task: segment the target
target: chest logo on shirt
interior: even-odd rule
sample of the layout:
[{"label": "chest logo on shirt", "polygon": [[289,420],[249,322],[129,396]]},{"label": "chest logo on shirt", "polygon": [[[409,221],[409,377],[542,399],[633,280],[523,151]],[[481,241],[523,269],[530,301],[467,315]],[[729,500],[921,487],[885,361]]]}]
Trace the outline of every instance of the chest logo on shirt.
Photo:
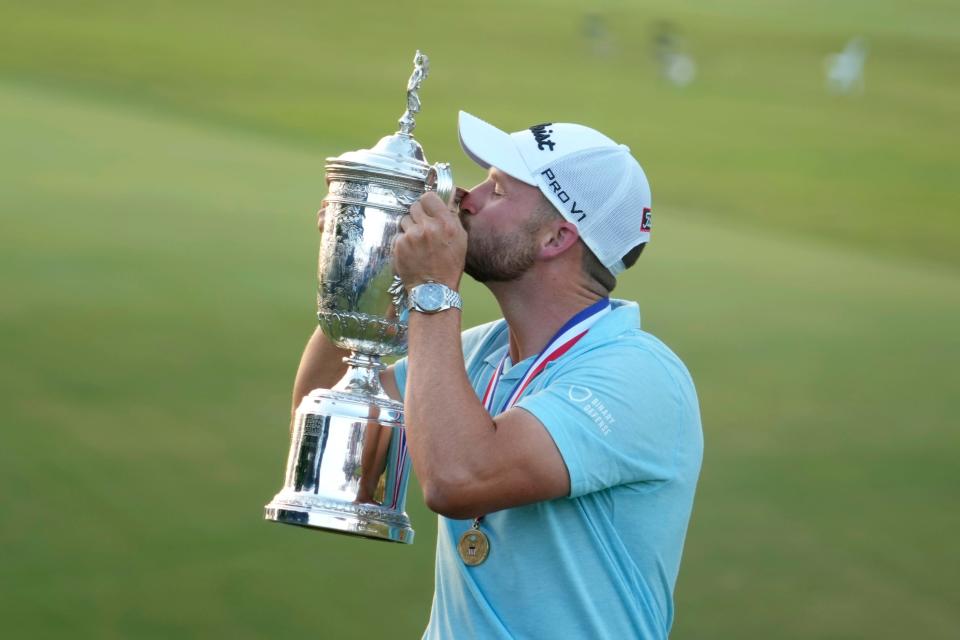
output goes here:
[{"label": "chest logo on shirt", "polygon": [[583,387],[574,385],[570,385],[568,392],[568,397],[575,402],[584,402],[590,399],[592,395],[592,391],[590,389]]}]

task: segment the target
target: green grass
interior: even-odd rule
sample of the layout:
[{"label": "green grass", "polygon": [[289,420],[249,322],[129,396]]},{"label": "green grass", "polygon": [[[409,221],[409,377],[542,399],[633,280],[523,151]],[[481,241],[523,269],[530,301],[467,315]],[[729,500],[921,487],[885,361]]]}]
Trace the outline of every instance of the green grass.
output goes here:
[{"label": "green grass", "polygon": [[[269,132],[299,141],[319,140],[333,150],[369,145],[393,126],[403,107],[402,87],[416,46],[433,56],[433,73],[425,86],[418,134],[433,158],[459,157],[452,130],[456,109],[465,108],[512,130],[548,119],[593,122],[637,151],[653,179],[655,203],[704,210],[735,223],[782,230],[957,266],[960,231],[952,219],[960,202],[951,180],[960,170],[954,142],[960,135],[955,112],[960,96],[954,69],[960,50],[960,10],[952,3],[930,0],[908,3],[885,0],[793,2],[607,2],[589,10],[607,20],[616,49],[609,57],[596,58],[582,36],[583,5],[572,2],[490,2],[461,7],[451,3],[343,3],[326,6],[295,0],[280,7],[249,2],[178,2],[147,6],[112,2],[24,4],[6,8],[0,28],[6,54],[0,58],[0,75],[32,84],[63,86],[209,122]],[[678,24],[700,66],[700,82],[684,92],[658,82],[649,44],[652,24],[664,18]],[[823,59],[857,33],[868,39],[867,94],[859,99],[830,96],[823,91]]]},{"label": "green grass", "polygon": [[[707,454],[677,591],[676,638],[952,637],[960,626],[956,493],[960,297],[956,135],[958,12],[950,3],[737,3],[607,3],[597,10],[608,17],[619,49],[608,59],[593,58],[579,37],[581,10],[554,3],[489,4],[458,13],[448,4],[408,11],[408,5],[315,7],[185,3],[175,11],[112,4],[3,7],[0,15],[0,407],[0,632],[6,637],[416,637],[426,621],[432,589],[433,521],[413,488],[409,507],[419,537],[413,547],[382,545],[263,523],[260,508],[279,487],[287,443],[285,417],[295,361],[311,328],[316,248],[314,213],[323,192],[323,157],[374,143],[399,117],[412,49],[420,45],[434,59],[417,134],[433,160],[452,160],[459,182],[469,184],[481,174],[457,151],[451,123],[459,107],[513,129],[550,117],[594,123],[632,146],[653,180],[657,218],[654,242],[617,292],[641,301],[645,325],[682,355],[699,383]],[[648,23],[661,16],[678,21],[701,64],[701,81],[683,93],[658,84],[648,54]],[[856,32],[871,38],[866,95],[843,99],[822,94],[821,58]],[[466,291],[468,325],[492,318],[491,297],[472,285]],[[364,47],[349,26],[363,23]]]}]

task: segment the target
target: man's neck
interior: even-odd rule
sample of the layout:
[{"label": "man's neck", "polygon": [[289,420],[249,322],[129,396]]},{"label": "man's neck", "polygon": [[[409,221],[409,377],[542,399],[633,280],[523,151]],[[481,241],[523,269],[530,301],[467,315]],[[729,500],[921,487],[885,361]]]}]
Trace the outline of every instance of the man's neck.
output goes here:
[{"label": "man's neck", "polygon": [[488,283],[489,288],[498,302],[509,329],[509,352],[511,360],[514,364],[539,353],[546,347],[548,342],[565,323],[577,313],[600,299],[601,295],[569,280],[562,281],[551,279],[523,279],[504,283]]}]

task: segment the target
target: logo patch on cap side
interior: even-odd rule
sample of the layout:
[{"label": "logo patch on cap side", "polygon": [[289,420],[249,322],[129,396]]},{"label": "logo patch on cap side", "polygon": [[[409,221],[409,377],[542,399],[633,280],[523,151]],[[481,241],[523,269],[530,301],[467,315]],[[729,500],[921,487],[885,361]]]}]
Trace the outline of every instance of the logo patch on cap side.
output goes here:
[{"label": "logo patch on cap side", "polygon": [[641,231],[649,233],[651,231],[652,221],[652,210],[648,207],[644,207],[642,214]]},{"label": "logo patch on cap side", "polygon": [[530,127],[530,130],[533,134],[538,145],[539,150],[546,150],[545,147],[549,147],[550,152],[554,150],[555,142],[550,140],[550,136],[553,132],[552,129],[547,128],[553,123],[543,123]]}]

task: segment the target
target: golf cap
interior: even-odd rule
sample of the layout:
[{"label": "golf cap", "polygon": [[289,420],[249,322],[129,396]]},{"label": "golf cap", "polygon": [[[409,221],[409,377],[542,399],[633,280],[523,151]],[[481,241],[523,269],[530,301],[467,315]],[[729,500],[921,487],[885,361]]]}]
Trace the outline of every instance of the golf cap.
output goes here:
[{"label": "golf cap", "polygon": [[649,241],[651,222],[651,192],[646,176],[627,146],[616,143],[596,130],[578,124],[547,123],[509,134],[462,110],[459,114],[459,137],[461,146],[469,157],[484,168],[494,167],[516,179],[538,188],[565,218],[576,225],[583,241],[610,272],[616,276],[626,268],[622,259],[632,249]]}]

